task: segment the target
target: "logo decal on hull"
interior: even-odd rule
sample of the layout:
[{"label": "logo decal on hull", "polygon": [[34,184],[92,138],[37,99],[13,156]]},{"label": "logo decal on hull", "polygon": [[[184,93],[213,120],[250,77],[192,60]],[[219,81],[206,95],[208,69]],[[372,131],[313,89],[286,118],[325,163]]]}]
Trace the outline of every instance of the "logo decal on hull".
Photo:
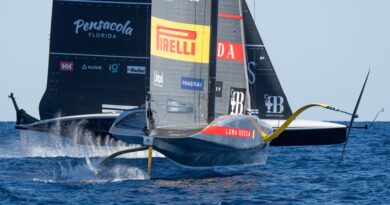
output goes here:
[{"label": "logo decal on hull", "polygon": [[151,44],[151,54],[155,56],[181,61],[201,63],[208,63],[209,61],[210,31],[210,27],[202,25],[180,23],[166,20],[154,17],[152,17]]},{"label": "logo decal on hull", "polygon": [[244,138],[251,139],[249,138],[254,139],[256,135],[256,131],[254,130],[242,128],[237,128],[218,126],[210,126],[201,131],[202,134],[207,134],[223,136],[230,137]]}]

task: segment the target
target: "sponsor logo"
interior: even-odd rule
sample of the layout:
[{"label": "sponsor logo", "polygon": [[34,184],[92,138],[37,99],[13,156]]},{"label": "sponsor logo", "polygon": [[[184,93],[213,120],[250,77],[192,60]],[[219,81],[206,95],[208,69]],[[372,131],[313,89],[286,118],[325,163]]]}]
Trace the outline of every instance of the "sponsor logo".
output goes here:
[{"label": "sponsor logo", "polygon": [[142,66],[127,66],[127,74],[146,74],[146,67]]},{"label": "sponsor logo", "polygon": [[83,64],[82,69],[83,70],[101,70],[104,68],[102,66],[98,65],[89,65]]},{"label": "sponsor logo", "polygon": [[155,71],[154,70],[153,79],[153,85],[157,87],[163,88],[164,80],[163,72]]},{"label": "sponsor logo", "polygon": [[180,102],[173,100],[169,100],[168,98],[167,107],[167,112],[170,113],[192,113],[193,111],[193,104],[190,103]]},{"label": "sponsor logo", "polygon": [[151,54],[159,57],[188,62],[207,63],[209,62],[210,28],[209,26],[190,24],[181,23],[170,21],[154,17],[152,17],[151,50]]},{"label": "sponsor logo", "polygon": [[250,61],[252,62],[249,62],[247,68],[248,66],[248,83],[252,85],[255,84],[256,80],[256,74],[255,76],[256,67],[256,63],[254,61]]},{"label": "sponsor logo", "polygon": [[270,96],[267,94],[264,95],[265,100],[266,112],[268,114],[279,114],[284,112],[284,104],[283,106],[284,101],[284,97],[280,96]]},{"label": "sponsor logo", "polygon": [[230,95],[230,99],[229,114],[232,115],[244,115],[245,113],[245,105],[246,89],[238,88],[231,88]]},{"label": "sponsor logo", "polygon": [[217,44],[217,58],[227,60],[231,60],[236,61],[243,62],[244,58],[243,51],[243,45],[241,44],[239,44],[228,42],[219,41]]},{"label": "sponsor logo", "polygon": [[223,94],[222,90],[223,92],[223,82],[221,81],[216,81],[216,94],[215,92],[216,97],[222,97],[222,92]]},{"label": "sponsor logo", "polygon": [[230,137],[245,138],[250,139],[254,139],[256,135],[256,131],[254,130],[242,128],[237,128],[218,126],[210,126],[201,131],[202,134],[207,134],[223,136]]},{"label": "sponsor logo", "polygon": [[[196,43],[195,41],[197,37],[197,33],[194,31],[180,29],[176,29],[158,25],[157,28],[157,42],[156,49],[162,51],[173,53],[181,55],[186,55],[195,56],[196,52]],[[177,38],[175,39],[169,39],[171,38]]]},{"label": "sponsor logo", "polygon": [[131,22],[132,21],[127,21],[124,23],[105,21],[102,20],[98,21],[86,21],[82,19],[77,19],[79,20],[74,21],[73,25],[75,26],[75,34],[77,35],[81,33],[82,32],[86,32],[90,38],[99,38],[112,39],[116,39],[118,34],[124,35],[127,36],[131,36],[134,29],[130,26]]},{"label": "sponsor logo", "polygon": [[114,74],[119,72],[119,68],[120,64],[110,64],[109,67],[110,72]]},{"label": "sponsor logo", "polygon": [[198,91],[203,91],[204,87],[204,81],[203,79],[193,78],[186,77],[182,77],[181,80],[181,87],[182,89]]},{"label": "sponsor logo", "polygon": [[73,72],[74,70],[74,62],[68,61],[60,61],[60,71],[67,72]]}]

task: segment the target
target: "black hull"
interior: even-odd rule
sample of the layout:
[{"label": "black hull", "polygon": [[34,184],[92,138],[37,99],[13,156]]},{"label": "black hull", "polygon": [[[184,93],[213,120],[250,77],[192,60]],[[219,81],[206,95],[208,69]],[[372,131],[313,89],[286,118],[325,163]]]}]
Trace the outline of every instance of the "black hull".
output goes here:
[{"label": "black hull", "polygon": [[268,145],[264,144],[250,149],[237,149],[219,145],[215,143],[211,143],[206,141],[187,137],[188,138],[155,138],[153,147],[175,163],[181,166],[193,168],[209,168],[227,166],[233,166],[257,164],[265,164],[268,157]]},{"label": "black hull", "polygon": [[[85,117],[86,118],[80,117],[75,118],[69,117],[64,118],[58,118],[49,120],[45,120],[25,125],[23,124],[14,126],[16,129],[23,130],[28,130],[42,132],[60,136],[73,138],[78,140],[76,141],[81,144],[90,143],[91,137],[93,141],[94,140],[102,139],[108,137],[117,140],[113,137],[108,132],[113,122],[117,118],[113,117],[107,118],[95,117],[97,118]],[[89,137],[83,137],[87,135]]]},{"label": "black hull", "polygon": [[314,128],[309,128],[305,129],[288,129],[284,132],[277,138],[271,142],[271,146],[299,146],[320,145],[325,145],[340,144],[345,142],[346,136],[346,128],[326,128],[322,129]]}]

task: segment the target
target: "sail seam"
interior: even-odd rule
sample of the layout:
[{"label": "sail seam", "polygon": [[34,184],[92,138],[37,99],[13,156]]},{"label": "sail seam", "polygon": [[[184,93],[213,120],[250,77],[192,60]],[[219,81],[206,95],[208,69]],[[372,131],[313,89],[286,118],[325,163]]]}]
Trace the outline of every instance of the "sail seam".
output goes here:
[{"label": "sail seam", "polygon": [[120,58],[137,59],[150,59],[150,57],[131,56],[123,56],[109,55],[105,55],[89,54],[72,53],[71,53],[51,52],[50,51],[50,55],[62,55],[77,56],[81,56],[98,57],[103,57],[116,58]]},{"label": "sail seam", "polygon": [[109,4],[116,4],[133,5],[151,5],[151,3],[147,3],[133,2],[128,2],[112,1],[105,1],[89,0],[57,0],[55,1],[68,2],[73,2],[88,3],[92,3]]}]

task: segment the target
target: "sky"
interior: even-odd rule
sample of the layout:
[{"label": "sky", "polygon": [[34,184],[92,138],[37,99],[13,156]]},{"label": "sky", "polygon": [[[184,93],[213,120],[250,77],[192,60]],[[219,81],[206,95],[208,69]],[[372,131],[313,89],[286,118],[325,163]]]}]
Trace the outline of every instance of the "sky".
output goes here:
[{"label": "sky", "polygon": [[[256,17],[256,23],[275,69],[292,108],[294,110],[305,104],[318,102],[325,103],[344,110],[352,112],[369,68],[371,68],[371,74],[358,112],[360,121],[371,121],[380,109],[384,107],[385,111],[378,119],[382,121],[390,121],[390,81],[390,1],[384,0],[247,0],[249,5]],[[32,115],[38,117],[38,106],[46,87],[49,50],[49,44],[52,0],[2,0],[0,10],[0,121],[15,121],[15,112],[11,102],[7,97],[10,92],[14,92],[19,106]],[[320,109],[311,109],[298,118],[305,119],[336,121],[344,121],[349,120],[349,116]]]}]

